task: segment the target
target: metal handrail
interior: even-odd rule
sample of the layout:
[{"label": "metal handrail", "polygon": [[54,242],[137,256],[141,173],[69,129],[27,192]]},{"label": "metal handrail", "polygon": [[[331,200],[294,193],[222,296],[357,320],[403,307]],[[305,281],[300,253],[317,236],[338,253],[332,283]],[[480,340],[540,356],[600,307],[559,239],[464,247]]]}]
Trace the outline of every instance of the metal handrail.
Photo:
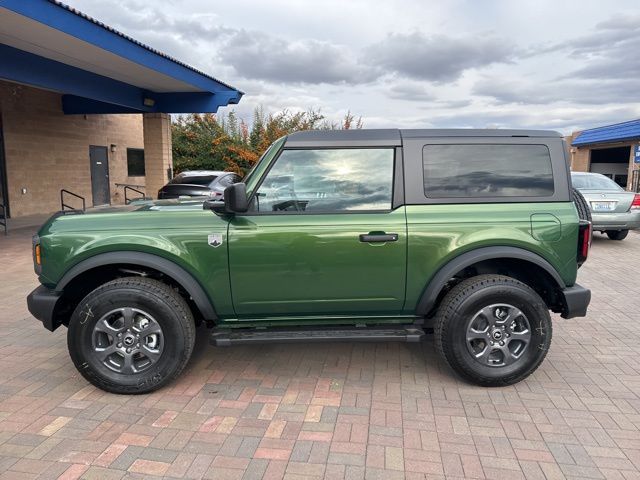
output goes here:
[{"label": "metal handrail", "polygon": [[636,169],[632,171],[632,179],[631,190],[637,193],[640,193],[640,170]]},{"label": "metal handrail", "polygon": [[85,198],[79,195],[65,189],[61,189],[60,194],[61,210],[65,212],[65,208],[72,210],[77,210],[77,209],[70,205],[65,203],[64,200],[64,194],[67,194],[79,199],[82,201],[82,211],[86,211],[86,205]]},{"label": "metal handrail", "polygon": [[6,208],[5,204],[1,203],[0,204],[0,208],[2,211],[2,215],[0,218],[0,225],[3,226],[5,236],[8,235],[7,219],[6,212]]},{"label": "metal handrail", "polygon": [[146,199],[145,194],[146,193],[129,185],[124,186],[124,197],[125,203],[126,205],[130,204],[132,200],[136,200],[139,198],[129,198],[127,195],[127,190],[130,190],[140,195],[140,199]]}]

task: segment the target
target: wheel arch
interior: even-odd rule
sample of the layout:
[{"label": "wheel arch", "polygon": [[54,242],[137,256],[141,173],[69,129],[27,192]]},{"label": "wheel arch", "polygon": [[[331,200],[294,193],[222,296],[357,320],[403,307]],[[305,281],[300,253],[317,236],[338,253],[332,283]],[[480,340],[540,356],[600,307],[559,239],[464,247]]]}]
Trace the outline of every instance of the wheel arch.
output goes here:
[{"label": "wheel arch", "polygon": [[169,282],[181,288],[187,294],[188,298],[197,309],[204,320],[214,320],[218,319],[213,303],[200,283],[195,279],[193,275],[177,264],[160,256],[144,252],[130,251],[120,251],[97,254],[82,261],[72,267],[65,273],[57,284],[55,290],[64,293],[66,288],[81,280],[88,274],[126,266],[126,267],[143,269],[141,273],[148,271],[157,272],[167,278]]},{"label": "wheel arch", "polygon": [[[519,274],[512,275],[525,283],[529,284],[538,282],[539,288],[550,287],[554,290],[546,293],[538,291],[549,307],[555,311],[561,307],[559,300],[555,298],[555,290],[562,290],[566,285],[554,267],[545,259],[539,255],[528,250],[516,247],[504,246],[496,246],[494,247],[483,247],[466,252],[452,259],[438,270],[436,274],[429,280],[416,306],[416,314],[422,316],[430,315],[446,292],[451,279],[469,269],[481,267],[483,271],[479,271],[475,274],[488,273],[500,273],[490,271],[499,268],[508,268],[509,266],[517,272],[523,272],[525,275]],[[531,279],[517,277],[526,277],[526,272],[534,274]],[[530,271],[523,270],[523,267],[530,268]]]}]

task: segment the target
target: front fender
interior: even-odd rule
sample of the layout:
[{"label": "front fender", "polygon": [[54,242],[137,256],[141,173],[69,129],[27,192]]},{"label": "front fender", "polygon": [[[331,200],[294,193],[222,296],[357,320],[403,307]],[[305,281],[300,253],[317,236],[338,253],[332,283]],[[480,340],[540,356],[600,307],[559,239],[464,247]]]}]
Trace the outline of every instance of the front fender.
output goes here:
[{"label": "front fender", "polygon": [[60,292],[75,278],[79,275],[94,268],[110,265],[123,264],[137,265],[154,269],[172,278],[188,293],[202,314],[205,320],[214,320],[218,318],[212,301],[201,284],[186,270],[168,259],[148,253],[133,251],[119,251],[99,254],[88,258],[73,266],[65,273],[56,286],[56,291]]}]

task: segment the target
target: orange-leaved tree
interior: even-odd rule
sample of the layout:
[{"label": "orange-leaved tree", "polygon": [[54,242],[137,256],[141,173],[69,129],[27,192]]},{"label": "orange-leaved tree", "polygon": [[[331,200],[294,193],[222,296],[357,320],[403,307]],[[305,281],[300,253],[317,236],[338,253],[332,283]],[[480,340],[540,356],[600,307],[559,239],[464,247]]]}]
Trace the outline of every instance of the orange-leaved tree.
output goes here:
[{"label": "orange-leaved tree", "polygon": [[242,175],[250,169],[270,144],[282,136],[301,130],[324,129],[339,129],[362,128],[362,119],[348,112],[341,122],[330,122],[318,111],[311,109],[304,112],[291,112],[287,110],[266,115],[262,107],[257,107],[254,112],[252,123],[250,127],[232,111],[225,115],[201,114],[193,114],[176,118],[172,123],[173,160],[175,174],[187,170],[219,170],[234,171]]}]

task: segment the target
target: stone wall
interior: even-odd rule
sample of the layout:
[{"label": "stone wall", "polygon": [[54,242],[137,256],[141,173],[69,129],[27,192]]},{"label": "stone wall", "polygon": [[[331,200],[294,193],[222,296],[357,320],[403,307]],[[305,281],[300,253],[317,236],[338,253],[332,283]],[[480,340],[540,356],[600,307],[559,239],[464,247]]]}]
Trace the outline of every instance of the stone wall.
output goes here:
[{"label": "stone wall", "polygon": [[[60,209],[59,191],[64,188],[84,196],[89,207],[92,203],[92,198],[89,155],[89,145],[108,146],[111,202],[120,205],[125,201],[122,187],[116,187],[115,183],[145,184],[145,177],[128,177],[127,172],[127,148],[144,148],[142,115],[137,114],[81,115],[63,115],[60,94],[0,80],[0,112],[4,138],[9,202],[12,217],[56,211]],[[115,152],[111,151],[111,145],[115,145]]]}]

